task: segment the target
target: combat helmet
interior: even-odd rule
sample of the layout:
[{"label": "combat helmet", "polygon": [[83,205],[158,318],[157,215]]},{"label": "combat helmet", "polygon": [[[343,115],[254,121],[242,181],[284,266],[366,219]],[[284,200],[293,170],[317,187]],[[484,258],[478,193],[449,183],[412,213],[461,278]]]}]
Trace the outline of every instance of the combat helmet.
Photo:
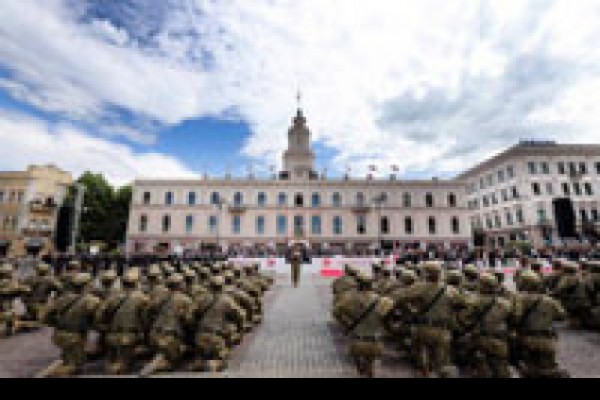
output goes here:
[{"label": "combat helmet", "polygon": [[167,287],[171,289],[173,289],[180,288],[184,283],[184,279],[182,275],[177,273],[173,273],[173,274],[169,276],[166,282]]},{"label": "combat helmet", "polygon": [[160,279],[162,276],[163,275],[159,265],[155,264],[154,264],[150,266],[147,272],[147,277],[149,278],[156,279]]},{"label": "combat helmet", "polygon": [[211,278],[210,283],[211,286],[213,290],[217,291],[221,291],[225,285],[225,281],[223,277],[221,276],[215,276]]},{"label": "combat helmet", "polygon": [[91,275],[88,273],[76,273],[71,280],[71,284],[76,288],[82,288],[89,284],[92,280]]},{"label": "combat helmet", "polygon": [[207,267],[201,267],[198,272],[198,276],[199,276],[201,280],[206,280],[210,278],[211,276],[211,270]]},{"label": "combat helmet", "polygon": [[359,288],[362,288],[362,290],[369,290],[372,288],[373,280],[371,277],[364,273],[360,272],[356,275],[356,280],[359,286]]},{"label": "combat helmet", "polygon": [[38,264],[36,270],[39,276],[44,276],[50,273],[50,266],[47,264],[42,262]]},{"label": "combat helmet", "polygon": [[185,268],[183,272],[184,279],[187,281],[192,281],[196,279],[197,277],[197,275],[195,271],[191,269],[187,268]]},{"label": "combat helmet", "polygon": [[413,284],[418,280],[418,276],[417,275],[413,270],[409,269],[402,270],[401,281],[404,285],[409,286]]},{"label": "combat helmet", "polygon": [[449,285],[457,287],[461,285],[463,281],[464,277],[460,270],[451,270],[446,273],[446,283]]},{"label": "combat helmet", "polygon": [[213,275],[218,275],[221,273],[222,269],[221,265],[219,263],[215,263],[211,265],[210,270]]},{"label": "combat helmet", "polygon": [[0,276],[3,277],[12,277],[13,272],[14,274],[14,269],[12,265],[8,263],[5,263],[0,266]]},{"label": "combat helmet", "polygon": [[496,291],[498,287],[498,281],[496,277],[496,276],[491,273],[487,272],[481,274],[479,281],[480,283],[480,290],[484,293],[492,293]]},{"label": "combat helmet", "polygon": [[437,280],[441,277],[442,271],[442,266],[440,262],[436,262],[430,261],[432,262],[427,262],[423,265],[423,269],[426,277],[427,278],[431,280]]},{"label": "combat helmet", "polygon": [[67,271],[71,271],[71,272],[80,270],[80,264],[79,262],[75,260],[72,260],[67,263],[66,268]]},{"label": "combat helmet", "polygon": [[223,277],[225,281],[225,283],[229,285],[233,283],[235,280],[235,275],[233,271],[232,271],[229,270],[224,272]]},{"label": "combat helmet", "polygon": [[140,278],[140,274],[138,269],[134,268],[129,270],[123,275],[122,280],[123,284],[126,285],[134,286],[138,284]]},{"label": "combat helmet", "polygon": [[476,266],[471,264],[468,264],[463,270],[463,272],[464,276],[470,279],[477,279],[479,276],[479,272]]},{"label": "combat helmet", "polygon": [[117,278],[117,275],[115,271],[111,269],[110,269],[103,272],[102,273],[100,277],[100,280],[102,284],[106,284],[106,285],[114,283]]},{"label": "combat helmet", "polygon": [[521,289],[525,291],[536,292],[540,290],[542,283],[541,277],[534,272],[529,270],[525,270],[522,274],[520,278],[520,283]]}]

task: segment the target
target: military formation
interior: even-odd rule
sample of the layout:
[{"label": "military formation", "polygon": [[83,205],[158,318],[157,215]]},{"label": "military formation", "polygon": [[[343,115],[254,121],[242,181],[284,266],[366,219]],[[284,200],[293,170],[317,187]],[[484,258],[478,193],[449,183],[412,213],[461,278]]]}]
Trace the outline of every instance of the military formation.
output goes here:
[{"label": "military formation", "polygon": [[514,287],[506,282],[504,273],[493,270],[480,270],[470,264],[460,269],[439,261],[399,265],[393,271],[382,264],[373,266],[372,273],[368,274],[350,266],[346,266],[344,275],[333,283],[333,316],[349,339],[349,353],[360,375],[366,377],[374,377],[376,363],[382,356],[386,346],[391,344],[398,357],[410,363],[421,376],[495,378],[510,378],[516,373],[523,378],[568,378],[568,373],[560,368],[556,360],[558,334],[555,326],[562,321],[568,322],[571,328],[600,330],[600,261],[582,261],[554,260],[552,273],[544,275],[541,263],[535,260],[523,260],[514,277]]},{"label": "military formation", "polygon": [[[241,343],[244,336],[262,323],[264,294],[275,284],[273,278],[262,274],[257,265],[237,268],[232,263],[175,263],[165,262],[144,268],[128,268],[120,276],[112,269],[102,271],[97,278],[93,278],[86,263],[71,261],[61,273],[54,276],[47,264],[39,263],[35,275],[18,282],[13,265],[6,263],[0,267],[0,335],[7,336],[48,326],[53,327],[52,342],[61,350],[61,359],[37,375],[45,377],[69,377],[82,374],[87,362],[103,362],[105,373],[109,375],[137,374],[143,376],[184,369],[201,372],[218,372],[226,370],[232,349]],[[17,312],[18,299],[25,311]]]}]

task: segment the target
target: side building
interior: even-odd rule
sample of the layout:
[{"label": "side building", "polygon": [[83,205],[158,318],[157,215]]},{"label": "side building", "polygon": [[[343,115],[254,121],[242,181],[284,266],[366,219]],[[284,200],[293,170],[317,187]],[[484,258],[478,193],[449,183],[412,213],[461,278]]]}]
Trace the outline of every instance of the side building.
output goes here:
[{"label": "side building", "polygon": [[492,247],[503,247],[510,242],[525,241],[536,247],[560,245],[571,240],[597,241],[600,224],[600,145],[562,145],[551,142],[523,142],[460,175],[458,179],[465,182],[468,207],[471,213],[470,222],[473,231],[478,238],[477,244]]},{"label": "side building", "polygon": [[252,179],[140,180],[134,182],[133,198],[129,221],[127,246],[129,254],[186,250],[218,249],[238,251],[249,247],[283,252],[291,242],[301,242],[316,251],[347,252],[363,253],[382,249],[389,250],[401,247],[440,248],[465,247],[469,245],[472,237],[469,221],[469,212],[464,194],[464,185],[459,181],[401,181],[392,176],[388,180],[372,179],[326,179],[315,172],[309,129],[302,111],[298,110],[288,134],[288,148],[283,156],[283,171],[271,180]]},{"label": "side building", "polygon": [[54,248],[54,243],[58,212],[66,197],[68,188],[73,182],[71,175],[53,165],[47,166],[30,166],[26,171],[0,172],[0,258],[8,256],[22,256],[29,251],[45,253],[51,252]]}]

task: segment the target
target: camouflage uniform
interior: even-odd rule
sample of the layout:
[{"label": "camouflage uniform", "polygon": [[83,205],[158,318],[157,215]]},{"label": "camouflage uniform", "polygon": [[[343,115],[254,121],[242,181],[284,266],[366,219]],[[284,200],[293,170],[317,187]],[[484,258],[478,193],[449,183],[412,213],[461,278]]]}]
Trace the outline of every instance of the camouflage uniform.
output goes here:
[{"label": "camouflage uniform", "polygon": [[600,261],[591,261],[587,263],[589,265],[590,272],[586,280],[586,286],[591,305],[590,311],[583,322],[585,328],[595,330],[600,330]]},{"label": "camouflage uniform", "polygon": [[26,310],[25,316],[23,318],[32,329],[41,327],[46,314],[48,310],[48,303],[52,293],[59,293],[61,289],[60,281],[50,275],[50,267],[46,264],[40,263],[37,268],[37,275],[28,278],[23,282],[31,290],[23,299]]},{"label": "camouflage uniform", "polygon": [[16,333],[19,328],[19,321],[14,306],[15,299],[21,296],[27,295],[31,292],[28,287],[19,284],[13,280],[13,275],[14,271],[12,265],[8,264],[3,264],[0,268],[0,337],[5,336],[10,336]]},{"label": "camouflage uniform", "polygon": [[235,301],[231,296],[223,292],[225,282],[223,277],[218,276],[213,278],[211,282],[212,295],[210,299],[207,298],[203,303],[198,306],[196,334],[196,343],[197,359],[193,366],[194,370],[203,371],[221,371],[226,369],[230,350],[228,343],[228,336],[232,325],[236,326],[238,330],[242,330],[245,317],[245,312]]},{"label": "camouflage uniform", "polygon": [[552,292],[552,296],[560,301],[568,313],[572,327],[576,328],[581,327],[586,319],[591,308],[591,303],[584,279],[578,272],[578,266],[574,263],[564,263],[563,268],[564,272],[556,287]]},{"label": "camouflage uniform", "polygon": [[188,350],[186,340],[189,336],[189,330],[193,328],[195,308],[192,300],[184,292],[184,280],[181,275],[174,273],[169,276],[167,283],[169,293],[161,298],[151,300],[150,309],[150,318],[149,341],[156,356],[153,361],[146,366],[142,372],[142,376],[150,375],[156,372],[163,372],[172,371]]},{"label": "camouflage uniform", "polygon": [[66,292],[72,289],[73,287],[71,284],[72,279],[78,274],[80,273],[80,266],[79,262],[75,261],[71,261],[67,263],[64,271],[62,273],[59,278],[63,291]]},{"label": "camouflage uniform", "polygon": [[351,340],[349,351],[361,376],[372,378],[374,374],[374,364],[382,356],[383,348],[382,338],[384,334],[383,319],[391,310],[394,302],[389,298],[381,297],[373,291],[373,282],[368,276],[359,273],[357,277],[358,285],[358,291],[351,293],[339,306],[341,311],[339,315],[345,329]]},{"label": "camouflage uniform", "polygon": [[426,280],[416,284],[399,299],[409,305],[413,310],[417,310],[415,318],[415,328],[413,332],[413,341],[414,359],[420,372],[425,376],[429,376],[432,371],[444,376],[450,375],[452,369],[450,354],[452,339],[452,331],[455,327],[456,323],[455,317],[456,311],[464,307],[464,299],[455,288],[446,286],[442,280],[441,273],[441,267],[439,263],[429,262],[424,267]]},{"label": "camouflage uniform", "polygon": [[509,326],[514,319],[514,309],[510,301],[498,294],[498,282],[495,276],[487,273],[480,276],[480,294],[470,316],[468,329],[473,345],[474,352],[471,359],[471,364],[474,376],[481,378],[510,378],[509,361],[509,346],[508,342],[509,332]]},{"label": "camouflage uniform", "polygon": [[464,268],[463,272],[465,279],[463,286],[463,290],[473,293],[479,293],[479,271],[474,265],[468,265]]},{"label": "camouflage uniform", "polygon": [[524,273],[522,276],[523,292],[518,296],[515,321],[517,335],[519,368],[522,376],[526,378],[550,378],[565,377],[566,373],[559,370],[556,360],[556,346],[557,336],[553,326],[554,322],[562,320],[566,317],[566,313],[561,304],[543,293],[541,278],[533,273]]},{"label": "camouflage uniform", "polygon": [[69,281],[71,286],[64,294],[60,296],[50,309],[47,316],[47,322],[54,330],[52,339],[54,344],[61,349],[62,366],[53,371],[52,376],[72,376],[80,373],[86,361],[86,355],[85,348],[89,331],[93,329],[93,322],[95,313],[100,304],[100,300],[92,294],[85,290],[91,279],[89,274],[80,273],[71,277]]},{"label": "camouflage uniform", "polygon": [[241,337],[243,333],[247,333],[251,331],[254,318],[254,301],[250,295],[237,287],[234,273],[231,271],[227,271],[224,275],[225,283],[224,292],[232,297],[236,302],[245,312],[245,318],[243,326],[243,332],[239,332],[239,338],[237,344],[241,341]]},{"label": "camouflage uniform", "polygon": [[417,276],[411,269],[401,270],[400,282],[400,286],[388,296],[394,303],[393,309],[388,313],[384,319],[384,325],[387,331],[394,339],[402,356],[411,356],[410,351],[412,344],[412,333],[414,312],[407,303],[403,302],[403,298],[405,294],[417,281]]},{"label": "camouflage uniform", "polygon": [[123,286],[123,291],[114,293],[102,303],[96,314],[96,322],[105,328],[105,344],[107,348],[108,358],[106,369],[107,373],[113,375],[124,374],[130,370],[136,347],[144,343],[144,330],[146,326],[147,312],[150,299],[137,289],[139,278],[137,270],[131,270],[126,273],[122,280]]},{"label": "camouflage uniform", "polygon": [[[115,283],[118,277],[113,269],[102,272],[100,279],[100,287],[92,290],[91,293],[103,302],[118,292],[115,288]],[[99,359],[105,356],[107,351],[106,340],[106,334],[108,327],[101,323],[96,323],[96,329],[98,333],[98,338],[96,348],[88,354],[88,358],[95,360]]]}]

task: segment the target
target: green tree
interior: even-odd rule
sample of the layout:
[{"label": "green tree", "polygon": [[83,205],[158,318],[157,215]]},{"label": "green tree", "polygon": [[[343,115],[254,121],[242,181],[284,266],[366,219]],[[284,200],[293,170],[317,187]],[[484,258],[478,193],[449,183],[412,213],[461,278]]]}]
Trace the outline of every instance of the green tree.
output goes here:
[{"label": "green tree", "polygon": [[[96,174],[87,171],[76,181],[85,187],[85,193],[80,223],[80,241],[85,243],[96,242],[104,242],[109,249],[114,249],[125,240],[126,229],[132,190],[130,186],[125,186],[115,190],[102,174]],[[71,193],[70,198],[73,199],[75,193]]]}]

